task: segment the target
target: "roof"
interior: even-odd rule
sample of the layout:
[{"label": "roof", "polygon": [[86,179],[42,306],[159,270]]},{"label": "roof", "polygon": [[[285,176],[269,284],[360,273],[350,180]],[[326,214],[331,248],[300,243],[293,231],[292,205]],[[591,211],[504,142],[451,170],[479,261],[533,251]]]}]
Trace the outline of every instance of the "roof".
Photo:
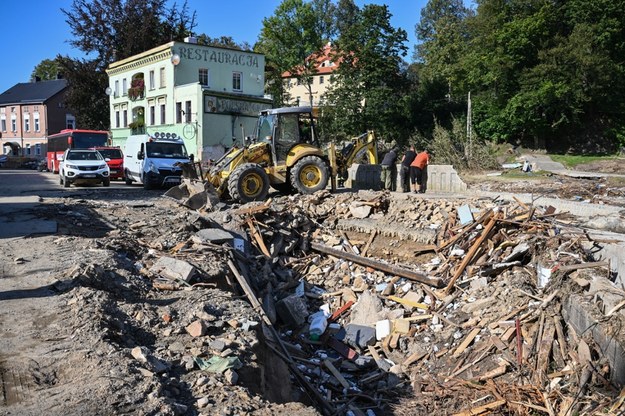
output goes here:
[{"label": "roof", "polygon": [[37,103],[44,103],[51,98],[64,90],[68,84],[66,79],[58,79],[57,80],[23,83],[18,83],[1,94],[0,95],[0,105]]},{"label": "roof", "polygon": [[[316,75],[330,74],[338,69],[339,64],[332,61],[333,55],[333,48],[331,44],[327,43],[321,52],[312,54],[306,60],[315,60]],[[287,71],[282,74],[282,77],[286,78],[296,76],[300,71],[295,69],[292,71]]]}]

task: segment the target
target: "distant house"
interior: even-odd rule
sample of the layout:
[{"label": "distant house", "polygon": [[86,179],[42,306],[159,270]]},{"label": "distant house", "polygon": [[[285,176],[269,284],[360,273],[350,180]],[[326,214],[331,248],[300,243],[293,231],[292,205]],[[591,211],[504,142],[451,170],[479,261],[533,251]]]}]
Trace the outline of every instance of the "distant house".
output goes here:
[{"label": "distant house", "polygon": [[298,70],[283,72],[282,77],[285,88],[291,98],[288,104],[295,105],[309,105],[317,109],[323,102],[325,93],[332,84],[334,77],[333,73],[339,68],[339,63],[332,61],[332,45],[329,43],[324,46],[323,51],[312,55],[307,59],[314,60],[316,72],[312,77],[310,85],[310,91],[305,83],[298,79]]},{"label": "distant house", "polygon": [[3,154],[9,154],[15,156],[23,156],[38,157],[43,156],[48,135],[55,134],[66,128],[75,128],[75,117],[65,107],[65,97],[67,89],[67,81],[63,79],[23,83],[19,83],[0,94],[0,131]]}]

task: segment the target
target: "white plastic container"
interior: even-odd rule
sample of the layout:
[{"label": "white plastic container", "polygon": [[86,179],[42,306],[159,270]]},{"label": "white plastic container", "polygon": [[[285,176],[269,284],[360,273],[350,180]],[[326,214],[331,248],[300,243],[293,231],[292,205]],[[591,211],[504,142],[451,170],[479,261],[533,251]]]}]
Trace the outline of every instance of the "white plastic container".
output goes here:
[{"label": "white plastic container", "polygon": [[318,340],[320,336],[324,333],[327,327],[327,319],[326,315],[323,310],[311,315],[310,327],[309,331],[310,339],[314,341]]}]

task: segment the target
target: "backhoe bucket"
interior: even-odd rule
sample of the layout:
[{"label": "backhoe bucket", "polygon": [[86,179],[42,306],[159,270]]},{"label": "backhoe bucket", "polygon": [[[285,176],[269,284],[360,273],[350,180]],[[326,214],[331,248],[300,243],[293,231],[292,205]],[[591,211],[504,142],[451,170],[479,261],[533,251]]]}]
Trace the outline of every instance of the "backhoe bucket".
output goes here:
[{"label": "backhoe bucket", "polygon": [[165,196],[175,200],[182,205],[195,210],[201,209],[207,211],[211,211],[214,205],[219,202],[219,198],[213,186],[209,182],[204,183],[200,181],[184,178],[179,186],[176,186],[169,189],[164,195]]}]

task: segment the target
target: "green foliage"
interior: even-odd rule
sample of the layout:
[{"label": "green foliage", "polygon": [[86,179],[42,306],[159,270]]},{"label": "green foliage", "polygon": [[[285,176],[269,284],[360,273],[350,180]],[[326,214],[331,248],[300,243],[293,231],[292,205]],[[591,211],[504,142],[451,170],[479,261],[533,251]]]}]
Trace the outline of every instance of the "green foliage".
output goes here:
[{"label": "green foliage", "polygon": [[42,81],[49,80],[54,80],[61,76],[62,74],[59,67],[59,64],[56,59],[44,59],[36,66],[31,74],[31,80],[38,79]]},{"label": "green foliage", "polygon": [[265,54],[267,62],[267,90],[274,98],[274,104],[281,107],[289,98],[282,83],[282,73],[289,71],[296,75],[308,88],[311,94],[311,77],[317,72],[313,62],[307,58],[312,54],[321,52],[324,45],[331,37],[335,30],[332,18],[334,5],[329,0],[315,0],[311,2],[305,2],[301,0],[284,0],[278,7],[273,15],[263,20],[263,25],[259,39],[255,47],[255,51]]},{"label": "green foliage", "polygon": [[563,165],[569,168],[575,168],[577,165],[586,164],[598,161],[610,160],[614,160],[616,158],[613,156],[600,156],[578,155],[568,155],[554,154],[550,154],[551,159],[556,162],[562,163]]},{"label": "green foliage", "polygon": [[198,44],[207,46],[220,47],[239,50],[248,51],[252,51],[252,47],[246,41],[240,44],[235,41],[231,36],[223,36],[216,38],[212,38],[205,34],[201,34],[197,36],[197,40]]},{"label": "green foliage", "polygon": [[387,6],[366,5],[354,18],[340,35],[336,43],[336,54],[332,59],[339,64],[331,88],[326,95],[328,105],[324,110],[325,121],[337,135],[356,135],[371,129],[375,130],[382,139],[389,142],[394,140],[398,143],[406,141],[410,130],[407,116],[409,105],[409,98],[404,92],[409,88],[406,73],[402,71],[402,57],[406,55],[406,34],[403,30],[393,28],[390,22],[390,14]]},{"label": "green foliage", "polygon": [[419,144],[428,149],[433,155],[433,160],[438,164],[450,164],[459,170],[478,170],[498,167],[495,155],[495,149],[490,142],[481,139],[477,137],[469,138],[466,133],[466,124],[455,118],[452,122],[452,127],[448,129],[436,123],[433,134],[431,143],[425,147],[423,143]]}]

